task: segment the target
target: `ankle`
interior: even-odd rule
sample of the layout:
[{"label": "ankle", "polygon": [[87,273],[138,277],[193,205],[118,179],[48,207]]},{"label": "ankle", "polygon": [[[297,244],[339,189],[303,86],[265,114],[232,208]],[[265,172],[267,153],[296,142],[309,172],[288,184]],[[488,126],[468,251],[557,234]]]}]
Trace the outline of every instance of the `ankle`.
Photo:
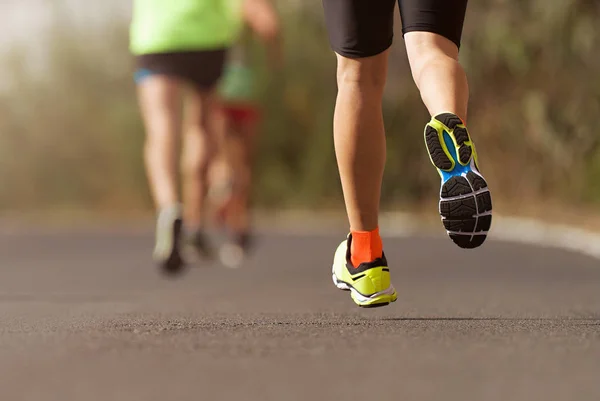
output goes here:
[{"label": "ankle", "polygon": [[362,263],[369,262],[382,257],[383,253],[382,246],[382,242],[379,231],[379,227],[370,231],[357,231],[351,230],[351,234],[352,238],[351,243],[351,261],[353,266],[357,267]]}]

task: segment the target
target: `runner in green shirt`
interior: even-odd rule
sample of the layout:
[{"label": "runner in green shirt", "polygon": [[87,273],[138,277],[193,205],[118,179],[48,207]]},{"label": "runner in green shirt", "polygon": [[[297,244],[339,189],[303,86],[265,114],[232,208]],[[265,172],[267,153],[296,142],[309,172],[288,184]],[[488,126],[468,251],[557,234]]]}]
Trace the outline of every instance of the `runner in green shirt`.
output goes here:
[{"label": "runner in green shirt", "polygon": [[217,168],[224,172],[226,178],[219,179],[215,186],[218,193],[225,194],[219,201],[220,205],[217,209],[217,216],[227,229],[229,239],[220,250],[221,262],[227,266],[234,267],[240,264],[250,245],[250,217],[249,206],[252,178],[252,169],[256,139],[260,126],[262,111],[259,103],[260,89],[257,73],[257,65],[259,61],[253,58],[252,46],[254,34],[265,45],[271,69],[278,68],[282,62],[281,57],[279,20],[276,12],[268,0],[244,0],[242,9],[245,27],[240,39],[231,49],[223,78],[218,88],[219,106],[216,110],[220,123],[220,145]]},{"label": "runner in green shirt", "polygon": [[[215,88],[222,73],[227,51],[237,39],[242,25],[241,0],[134,0],[130,34],[130,50],[136,56],[137,70],[135,76],[138,87],[138,97],[146,131],[145,162],[150,187],[158,213],[154,258],[166,272],[179,272],[184,265],[180,248],[184,220],[189,231],[192,244],[205,255],[209,249],[202,233],[202,216],[208,166],[216,148],[215,134],[212,120],[215,104]],[[183,202],[179,199],[178,174],[180,163],[183,171]],[[182,128],[184,149],[180,160],[178,147],[180,134],[178,127]],[[179,121],[183,105],[183,121]]]}]

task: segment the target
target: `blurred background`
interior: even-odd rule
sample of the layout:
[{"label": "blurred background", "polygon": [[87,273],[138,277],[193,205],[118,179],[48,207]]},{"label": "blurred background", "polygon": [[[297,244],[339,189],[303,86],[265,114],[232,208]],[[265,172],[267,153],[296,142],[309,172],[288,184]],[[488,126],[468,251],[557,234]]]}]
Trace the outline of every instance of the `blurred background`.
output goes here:
[{"label": "blurred background", "polygon": [[[153,213],[142,164],[143,132],[134,92],[133,61],[128,50],[129,1],[41,0],[4,0],[0,5],[3,32],[0,38],[0,182],[0,209],[3,214],[37,212],[140,214]],[[472,0],[467,17],[461,55],[471,85],[470,130],[475,135],[482,166],[494,194],[495,210],[504,215],[541,215],[539,204],[545,204],[544,216],[590,216],[600,203],[600,146],[598,124],[600,109],[600,40],[596,21],[600,20],[600,3],[593,0]],[[258,209],[339,209],[343,205],[333,150],[332,119],[335,92],[335,58],[329,48],[320,1],[276,0],[276,5],[284,22],[285,68],[275,75],[262,72],[262,101],[268,113],[261,136],[254,199]],[[428,162],[421,133],[428,116],[411,78],[398,23],[384,107],[388,138],[388,158],[382,201],[385,210],[425,211],[432,215],[437,201],[438,177]],[[256,45],[257,59],[264,56],[262,47]]]}]

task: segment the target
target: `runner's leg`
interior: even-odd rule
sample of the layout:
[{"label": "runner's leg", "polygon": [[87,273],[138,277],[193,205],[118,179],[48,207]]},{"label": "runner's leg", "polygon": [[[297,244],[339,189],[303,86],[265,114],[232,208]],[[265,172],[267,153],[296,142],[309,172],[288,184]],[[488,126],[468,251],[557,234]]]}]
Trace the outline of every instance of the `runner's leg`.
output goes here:
[{"label": "runner's leg", "polygon": [[323,0],[330,42],[337,55],[338,66],[337,71],[338,94],[334,114],[334,143],[352,237],[352,262],[356,267],[361,263],[371,261],[382,256],[382,245],[378,229],[379,202],[386,154],[386,145],[382,109],[382,101],[387,72],[388,50],[393,40],[393,14],[395,6],[395,0],[379,0],[375,3],[362,0]]},{"label": "runner's leg", "polygon": [[467,4],[467,0],[400,0],[400,8],[402,16],[404,37],[408,56],[414,81],[419,89],[424,102],[432,117],[446,111],[456,114],[465,122],[467,118],[467,106],[469,95],[469,91],[466,73],[458,61],[460,42]]},{"label": "runner's leg", "polygon": [[208,181],[208,168],[216,150],[216,139],[213,135],[213,123],[212,116],[214,104],[214,96],[213,91],[192,90],[186,100],[186,112],[184,120],[184,148],[182,164],[183,178],[183,190],[186,225],[193,231],[200,230],[203,225],[203,213]]},{"label": "runner's leg", "polygon": [[180,104],[179,100],[180,92],[180,83],[175,79],[160,75],[154,75],[146,78],[138,84],[138,98],[146,132],[146,139],[144,151],[146,169],[150,187],[157,210],[178,203],[178,192],[177,188],[179,144],[179,129]]}]

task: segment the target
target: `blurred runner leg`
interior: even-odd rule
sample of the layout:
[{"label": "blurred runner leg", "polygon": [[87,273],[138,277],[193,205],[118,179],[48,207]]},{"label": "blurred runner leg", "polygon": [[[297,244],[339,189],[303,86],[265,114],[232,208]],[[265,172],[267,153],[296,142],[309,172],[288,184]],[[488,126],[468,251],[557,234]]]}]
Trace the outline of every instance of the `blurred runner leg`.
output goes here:
[{"label": "blurred runner leg", "polygon": [[212,93],[222,72],[226,51],[238,35],[241,18],[241,6],[237,0],[175,0],[167,2],[160,0],[134,0],[130,36],[130,48],[137,61],[136,81],[138,85],[138,93],[147,136],[145,151],[146,166],[149,183],[158,213],[154,257],[163,270],[171,273],[180,271],[184,264],[180,250],[183,221],[179,195],[177,168],[181,165],[178,148],[181,117],[179,98],[185,92],[189,93],[186,99],[185,142],[187,146],[184,167],[186,184],[185,214],[189,219],[196,235],[201,225],[201,211],[206,168],[211,150],[210,143],[211,129],[208,123],[212,105]]},{"label": "blurred runner leg", "polygon": [[210,259],[213,255],[213,251],[204,230],[204,212],[205,200],[208,187],[208,169],[217,149],[213,119],[215,100],[214,85],[207,90],[191,90],[186,100],[186,114],[184,120],[184,148],[182,168],[183,174],[183,189],[186,225],[189,232],[187,241],[198,253],[202,257]]},{"label": "blurred runner leg", "polygon": [[146,140],[144,152],[145,164],[151,190],[158,212],[154,257],[162,266],[165,271],[174,272],[180,269],[183,262],[177,245],[181,234],[182,224],[181,207],[179,203],[177,183],[178,135],[179,96],[180,90],[178,82],[167,77],[151,76],[139,77],[138,94],[140,107],[146,129]]},{"label": "blurred runner leg", "polygon": [[222,220],[228,231],[228,240],[220,252],[221,260],[226,266],[235,267],[241,263],[251,244],[251,229],[250,200],[252,185],[252,170],[257,136],[262,112],[260,108],[256,69],[256,61],[251,58],[251,33],[255,34],[267,48],[272,69],[278,67],[281,61],[281,52],[279,40],[279,22],[275,10],[267,0],[245,0],[243,4],[243,16],[247,29],[231,52],[225,75],[219,90],[221,106],[219,110],[224,129],[221,153],[223,163],[220,167],[228,170],[229,174],[225,173],[224,180],[218,184],[221,188],[220,193],[229,193],[221,201],[216,213],[218,219]]}]

